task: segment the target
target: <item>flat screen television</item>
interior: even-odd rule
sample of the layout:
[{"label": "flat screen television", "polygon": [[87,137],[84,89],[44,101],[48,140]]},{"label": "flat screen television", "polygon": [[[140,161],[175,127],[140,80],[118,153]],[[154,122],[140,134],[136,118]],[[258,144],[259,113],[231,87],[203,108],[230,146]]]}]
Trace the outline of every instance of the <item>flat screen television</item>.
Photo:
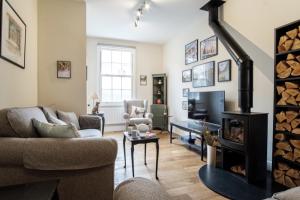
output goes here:
[{"label": "flat screen television", "polygon": [[204,120],[207,122],[219,125],[221,125],[222,121],[221,117],[221,113],[224,112],[225,106],[225,92],[223,91],[214,91],[212,92],[190,92],[188,96],[188,117],[189,119],[198,120]]}]

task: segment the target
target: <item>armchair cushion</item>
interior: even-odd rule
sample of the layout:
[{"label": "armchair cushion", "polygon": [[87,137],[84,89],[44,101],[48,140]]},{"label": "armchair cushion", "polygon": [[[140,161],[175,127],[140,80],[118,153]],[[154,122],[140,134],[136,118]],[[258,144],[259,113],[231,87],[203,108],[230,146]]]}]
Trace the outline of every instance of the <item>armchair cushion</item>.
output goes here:
[{"label": "armchair cushion", "polygon": [[79,123],[80,127],[82,130],[85,129],[96,129],[100,130],[101,128],[101,118],[99,116],[91,115],[81,115],[79,118]]},{"label": "armchair cushion", "polygon": [[32,119],[34,118],[42,122],[48,123],[46,122],[48,122],[42,110],[37,107],[34,107],[30,108],[14,108],[9,110],[7,114],[7,117],[9,122],[11,126],[19,137],[25,138],[32,137],[37,137],[38,135],[34,127],[33,128]]},{"label": "armchair cushion", "polygon": [[147,118],[151,119],[155,116],[151,113],[146,113],[145,116],[145,118]]},{"label": "armchair cushion", "polygon": [[80,129],[79,122],[77,117],[75,113],[73,112],[69,112],[57,111],[58,117],[61,120],[67,123],[68,124],[69,124],[73,123],[79,131]]},{"label": "armchair cushion", "polygon": [[77,138],[69,139],[48,139],[44,138],[40,139],[35,139],[31,138],[26,140],[25,145],[23,156],[23,160],[25,168],[29,169],[42,170],[74,170],[95,168],[109,165],[113,164],[116,158],[117,152],[117,142],[113,139],[94,138],[92,139]]},{"label": "armchair cushion", "polygon": [[129,121],[129,125],[133,125],[131,126],[138,124],[146,124],[148,125],[152,123],[152,120],[147,118],[130,118]]},{"label": "armchair cushion", "polygon": [[145,113],[145,109],[141,107],[132,106],[130,117],[133,118],[143,118]]},{"label": "armchair cushion", "polygon": [[57,125],[48,123],[44,123],[39,121],[35,119],[33,119],[33,124],[34,126],[37,130],[40,136],[46,138],[73,138],[80,137],[78,130],[76,128],[73,124],[63,125]]}]

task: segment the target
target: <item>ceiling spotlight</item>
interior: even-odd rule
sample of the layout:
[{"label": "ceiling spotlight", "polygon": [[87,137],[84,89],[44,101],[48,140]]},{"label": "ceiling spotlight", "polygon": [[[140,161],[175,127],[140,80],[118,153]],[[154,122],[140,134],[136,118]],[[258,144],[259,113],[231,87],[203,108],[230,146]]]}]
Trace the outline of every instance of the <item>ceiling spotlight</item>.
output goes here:
[{"label": "ceiling spotlight", "polygon": [[147,1],[146,0],[144,6],[146,10],[149,10],[150,8],[150,3]]}]

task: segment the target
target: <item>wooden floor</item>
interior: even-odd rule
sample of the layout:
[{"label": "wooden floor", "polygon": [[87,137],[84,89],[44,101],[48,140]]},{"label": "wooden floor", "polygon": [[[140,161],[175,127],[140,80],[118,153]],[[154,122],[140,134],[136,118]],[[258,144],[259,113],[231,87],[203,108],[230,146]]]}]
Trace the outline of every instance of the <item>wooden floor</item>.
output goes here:
[{"label": "wooden floor", "polygon": [[[221,200],[226,199],[211,191],[198,179],[198,171],[205,163],[201,161],[200,156],[186,147],[178,140],[174,140],[173,144],[169,144],[169,139],[167,134],[158,134],[160,140],[159,171],[158,169],[159,182],[155,178],[155,157],[156,153],[155,148],[155,144],[147,144],[147,166],[144,165],[144,145],[139,145],[135,146],[135,176],[147,178],[157,182],[176,200]],[[107,133],[105,137],[114,137],[118,142],[118,153],[115,170],[115,183],[116,185],[125,180],[132,177],[130,151],[130,144],[128,141],[126,146],[127,158],[127,168],[124,170],[124,162],[122,138],[123,138],[122,133]]]}]

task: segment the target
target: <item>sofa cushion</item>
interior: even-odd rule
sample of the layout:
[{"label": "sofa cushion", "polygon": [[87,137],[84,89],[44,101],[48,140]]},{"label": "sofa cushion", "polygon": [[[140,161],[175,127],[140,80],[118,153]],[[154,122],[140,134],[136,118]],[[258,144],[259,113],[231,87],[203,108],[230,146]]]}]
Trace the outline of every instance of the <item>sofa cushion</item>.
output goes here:
[{"label": "sofa cushion", "polygon": [[101,137],[101,132],[99,130],[95,129],[86,129],[84,130],[80,130],[78,131],[81,138],[94,138]]},{"label": "sofa cushion", "polygon": [[130,118],[129,121],[129,125],[143,124],[147,124],[147,125],[152,123],[151,119],[145,118]]},{"label": "sofa cushion", "polygon": [[113,200],[138,200],[142,199],[151,200],[170,200],[171,198],[162,188],[161,190],[161,186],[152,181],[149,180],[144,178],[133,178],[123,182],[119,185],[117,187],[114,192],[114,195]]},{"label": "sofa cushion", "polygon": [[51,116],[57,118],[56,110],[54,108],[50,107],[42,107],[42,109],[47,119],[49,120],[48,117]]},{"label": "sofa cushion", "polygon": [[0,137],[18,137],[18,136],[14,130],[12,128],[7,118],[7,114],[10,109],[4,109],[0,110]]},{"label": "sofa cushion", "polygon": [[37,137],[38,135],[32,123],[32,119],[36,119],[42,122],[47,122],[47,120],[44,114],[40,108],[36,107],[33,107],[29,108],[14,108],[9,110],[7,114],[7,117],[10,124],[13,129],[16,133],[18,137],[27,138],[33,137]]},{"label": "sofa cushion", "polygon": [[67,123],[67,124],[71,124],[71,123],[75,125],[78,130],[80,130],[79,122],[77,117],[75,113],[73,112],[69,112],[57,111],[58,117],[61,120]]},{"label": "sofa cushion", "polygon": [[48,122],[53,124],[60,125],[67,125],[67,123],[51,115],[48,115],[47,120],[48,118]]},{"label": "sofa cushion", "polygon": [[54,124],[46,123],[41,122],[35,119],[32,120],[34,126],[37,130],[39,135],[44,138],[76,138],[80,137],[80,136],[77,129],[76,128],[73,124],[63,125],[58,125]]},{"label": "sofa cushion", "polygon": [[283,192],[277,193],[273,195],[273,198],[279,200],[296,200],[300,199],[300,187],[297,187],[290,189]]}]

